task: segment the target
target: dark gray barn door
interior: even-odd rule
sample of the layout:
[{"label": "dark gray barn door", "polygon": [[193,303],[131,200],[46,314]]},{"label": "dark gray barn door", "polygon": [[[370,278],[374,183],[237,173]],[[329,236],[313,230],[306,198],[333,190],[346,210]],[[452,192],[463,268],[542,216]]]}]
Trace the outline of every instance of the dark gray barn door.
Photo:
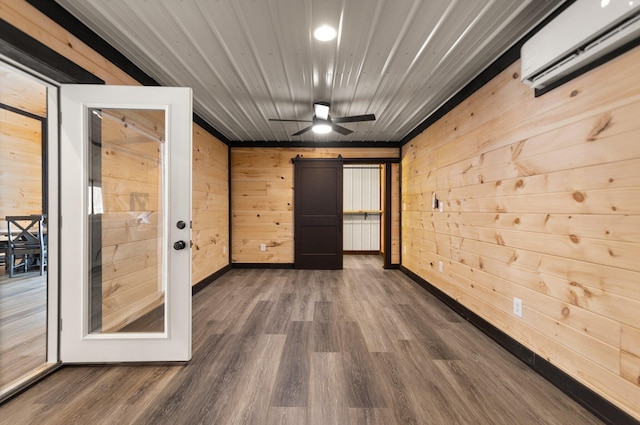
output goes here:
[{"label": "dark gray barn door", "polygon": [[342,175],[343,163],[342,159],[304,159],[296,158],[294,162],[295,166],[294,194],[295,252],[295,267],[299,269],[343,269],[343,237],[342,233],[343,217],[343,180]]}]

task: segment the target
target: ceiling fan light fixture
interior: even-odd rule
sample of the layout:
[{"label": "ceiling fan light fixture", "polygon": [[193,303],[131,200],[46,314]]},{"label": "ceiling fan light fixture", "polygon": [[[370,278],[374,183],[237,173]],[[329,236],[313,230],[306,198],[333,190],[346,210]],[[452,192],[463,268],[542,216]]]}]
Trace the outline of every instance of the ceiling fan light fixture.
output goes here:
[{"label": "ceiling fan light fixture", "polygon": [[318,102],[314,104],[314,110],[316,118],[323,120],[328,120],[329,116],[329,103]]},{"label": "ceiling fan light fixture", "polygon": [[319,27],[314,31],[314,36],[317,40],[322,41],[330,41],[334,39],[337,35],[336,30],[332,27],[327,25],[323,25]]},{"label": "ceiling fan light fixture", "polygon": [[317,134],[327,134],[332,131],[332,127],[328,124],[320,123],[322,124],[314,124],[312,128],[313,132]]}]

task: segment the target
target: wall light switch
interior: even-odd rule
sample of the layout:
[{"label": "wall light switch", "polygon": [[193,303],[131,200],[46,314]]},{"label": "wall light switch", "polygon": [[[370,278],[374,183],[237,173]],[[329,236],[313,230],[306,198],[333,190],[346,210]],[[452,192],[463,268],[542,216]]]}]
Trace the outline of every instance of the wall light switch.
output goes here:
[{"label": "wall light switch", "polygon": [[260,250],[261,252],[265,252],[266,250],[266,244],[260,244]]},{"label": "wall light switch", "polygon": [[522,318],[522,300],[514,297],[513,300],[513,312],[515,316]]},{"label": "wall light switch", "polygon": [[441,201],[438,202],[439,208],[439,210],[441,213],[444,212],[444,203]]},{"label": "wall light switch", "polygon": [[226,254],[227,250],[226,246],[223,246],[223,254]]},{"label": "wall light switch", "polygon": [[439,265],[438,266],[439,272],[443,272],[443,262],[441,261],[439,261]]}]

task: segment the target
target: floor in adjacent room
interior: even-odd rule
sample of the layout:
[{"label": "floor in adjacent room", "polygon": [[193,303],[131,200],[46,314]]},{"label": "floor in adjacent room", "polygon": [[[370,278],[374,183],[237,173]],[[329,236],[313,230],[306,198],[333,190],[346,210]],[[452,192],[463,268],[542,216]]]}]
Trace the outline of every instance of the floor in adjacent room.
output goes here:
[{"label": "floor in adjacent room", "polygon": [[193,358],[188,365],[82,366],[66,367],[0,407],[0,424],[252,424],[339,425],[359,424],[509,424],[601,424],[592,415],[397,270],[384,270],[378,256],[346,256],[343,271],[261,270],[234,269],[196,294],[193,300]]}]

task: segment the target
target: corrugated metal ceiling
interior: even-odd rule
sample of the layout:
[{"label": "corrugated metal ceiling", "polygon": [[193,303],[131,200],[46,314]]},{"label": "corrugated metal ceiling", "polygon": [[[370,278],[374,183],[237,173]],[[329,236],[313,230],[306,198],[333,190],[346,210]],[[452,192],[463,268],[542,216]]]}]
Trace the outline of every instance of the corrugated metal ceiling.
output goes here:
[{"label": "corrugated metal ceiling", "polygon": [[[560,4],[562,0],[197,0],[86,0],[56,0],[65,8],[162,85],[192,87],[194,91],[194,111],[231,141],[359,141],[378,142],[399,141],[489,65]],[[268,118],[311,119],[315,101],[330,102],[332,117],[375,113],[377,121],[341,124],[355,132],[344,137],[334,132],[322,137],[309,131],[301,136],[290,136],[308,124],[288,122],[269,122]],[[325,43],[313,39],[312,30],[322,24],[331,24],[339,30],[336,40]]]}]

